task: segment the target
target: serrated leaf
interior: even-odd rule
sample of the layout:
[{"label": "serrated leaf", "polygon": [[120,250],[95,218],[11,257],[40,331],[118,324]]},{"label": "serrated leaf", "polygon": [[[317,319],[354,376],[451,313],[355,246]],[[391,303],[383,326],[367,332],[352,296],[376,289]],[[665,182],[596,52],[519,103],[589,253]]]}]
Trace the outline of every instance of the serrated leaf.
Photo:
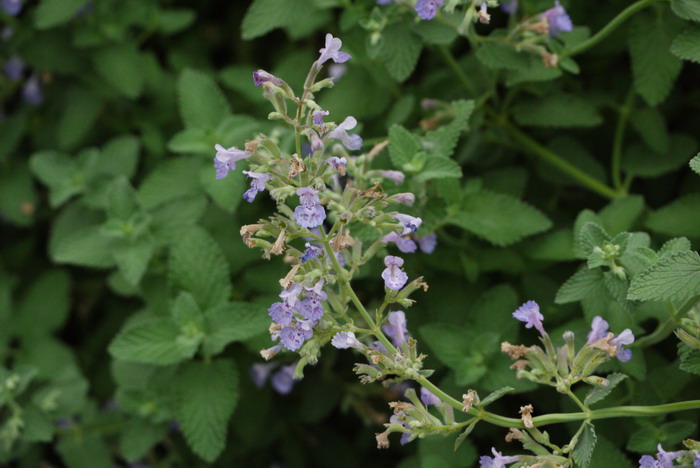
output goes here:
[{"label": "serrated leaf", "polygon": [[674,253],[687,250],[691,250],[691,243],[687,238],[683,237],[671,239],[662,245],[662,246],[658,251],[658,256],[661,258],[666,258]]},{"label": "serrated leaf", "polygon": [[128,178],[132,177],[136,169],[138,162],[140,147],[140,140],[134,136],[128,135],[124,135],[112,139],[103,146],[99,158],[99,168],[101,173],[118,176],[122,175]]},{"label": "serrated leaf", "polygon": [[181,197],[201,193],[201,184],[198,176],[200,167],[198,159],[185,157],[178,157],[161,163],[150,172],[138,189],[140,199],[145,209],[150,209],[170,200]]},{"label": "serrated leaf", "polygon": [[700,27],[695,26],[685,30],[675,38],[671,46],[671,52],[679,58],[700,64]]},{"label": "serrated leaf", "polygon": [[186,68],[181,74],[177,83],[177,91],[180,114],[184,123],[187,128],[201,128],[207,130],[213,130],[227,117],[232,113],[228,102],[218,86],[210,76],[200,71]]},{"label": "serrated leaf", "polygon": [[155,246],[150,238],[142,238],[121,244],[115,247],[113,253],[115,262],[124,278],[128,283],[135,286],[139,284],[155,252]]},{"label": "serrated leaf", "polygon": [[424,182],[429,180],[449,178],[460,178],[462,175],[462,170],[460,165],[452,159],[434,156],[429,156],[422,170],[416,175],[416,180],[420,182]]},{"label": "serrated leaf", "polygon": [[263,35],[277,28],[288,27],[288,34],[294,38],[306,36],[318,27],[326,23],[328,19],[327,12],[314,7],[313,3],[306,0],[255,0],[247,10],[241,26],[241,35],[244,40],[249,40]]},{"label": "serrated leaf", "polygon": [[657,21],[647,16],[639,16],[630,25],[628,32],[628,41],[630,53],[632,60],[632,68],[634,79],[634,88],[645,100],[649,105],[654,106],[662,102],[669,93],[682,67],[682,62],[668,51],[671,45],[671,34],[667,22]]},{"label": "serrated leaf", "polygon": [[573,275],[561,286],[557,292],[555,299],[555,304],[563,304],[580,301],[598,292],[604,287],[603,276],[603,271],[599,269],[582,268]]},{"label": "serrated leaf", "polygon": [[175,384],[177,399],[177,418],[187,442],[194,452],[208,462],[213,462],[225,448],[228,422],[238,401],[238,372],[233,360],[218,360],[211,363],[197,362],[186,363],[178,374]]},{"label": "serrated leaf", "polygon": [[480,191],[465,196],[461,211],[447,221],[456,225],[498,246],[506,246],[517,242],[525,237],[545,231],[551,227],[551,222],[545,215],[535,208],[509,195],[486,191]]},{"label": "serrated leaf", "polygon": [[87,3],[88,0],[42,0],[36,9],[34,22],[37,29],[46,29],[63,24],[75,17],[76,12]]},{"label": "serrated leaf", "polygon": [[573,451],[573,458],[579,468],[588,468],[597,440],[593,424],[587,421],[585,421],[583,429],[579,436],[579,438]]},{"label": "serrated leaf", "polygon": [[142,92],[144,81],[142,61],[142,57],[136,47],[130,44],[123,44],[106,47],[94,53],[93,58],[96,69],[105,81],[110,84],[126,97],[132,99],[137,98]]},{"label": "serrated leaf", "polygon": [[110,452],[107,446],[101,438],[94,434],[84,434],[82,435],[73,435],[60,438],[56,445],[56,449],[65,465],[70,468],[112,468],[114,465]]},{"label": "serrated leaf", "polygon": [[697,220],[697,214],[700,213],[700,194],[691,194],[679,198],[667,205],[649,214],[646,220],[646,226],[654,232],[665,234],[672,236],[679,236],[700,237],[700,224]]},{"label": "serrated leaf", "polygon": [[421,150],[420,143],[414,135],[402,126],[398,125],[393,125],[389,130],[389,155],[394,167],[400,170],[405,170],[403,166],[413,161],[415,155]]},{"label": "serrated leaf", "polygon": [[691,160],[689,164],[690,168],[695,172],[700,175],[700,154],[699,154],[694,157]]},{"label": "serrated leaf", "polygon": [[454,117],[450,123],[426,134],[425,143],[426,149],[429,153],[448,158],[452,156],[460,136],[464,131],[468,130],[468,122],[475,106],[474,101],[470,100],[459,100],[451,103],[451,108],[454,113]]},{"label": "serrated leaf", "polygon": [[679,341],[678,346],[678,352],[680,359],[680,369],[686,372],[700,375],[700,350],[692,348],[685,343]]},{"label": "serrated leaf", "polygon": [[24,424],[21,435],[23,440],[29,442],[52,442],[55,429],[55,425],[50,416],[40,409],[33,405],[22,407],[22,417]]},{"label": "serrated leaf", "polygon": [[682,301],[700,295],[700,256],[697,252],[689,251],[683,251],[674,254],[643,271],[632,280],[627,297],[629,300],[654,301]]},{"label": "serrated leaf", "polygon": [[143,419],[132,417],[125,425],[120,437],[119,447],[124,458],[131,463],[136,462],[144,457],[153,446],[157,443],[165,436],[166,432],[165,428]]},{"label": "serrated leaf", "polygon": [[265,332],[268,328],[270,320],[266,309],[253,303],[233,302],[208,310],[205,314],[205,333],[206,337],[203,346],[205,352],[213,355],[222,351],[226,345],[232,342],[245,340]]},{"label": "serrated leaf", "polygon": [[568,94],[555,94],[537,98],[523,100],[512,109],[516,121],[522,125],[529,126],[564,128],[575,127],[593,127],[602,123],[602,118],[594,104],[590,101],[576,95]]},{"label": "serrated leaf", "polygon": [[598,213],[604,224],[607,233],[613,236],[619,233],[630,230],[645,209],[644,197],[634,195],[616,199],[611,202]]},{"label": "serrated leaf", "polygon": [[598,386],[591,390],[587,395],[584,400],[584,404],[588,406],[600,401],[607,397],[618,384],[628,376],[618,373],[614,373],[605,377],[609,384],[605,386]]},{"label": "serrated leaf", "polygon": [[109,238],[103,235],[99,226],[89,226],[72,232],[57,239],[51,251],[52,259],[58,263],[64,263],[97,268],[105,268],[113,266],[115,264],[112,253],[112,250],[116,244],[117,240],[113,238]]},{"label": "serrated leaf", "polygon": [[47,271],[38,277],[18,302],[16,308],[16,315],[13,319],[18,331],[23,334],[30,334],[40,331],[55,331],[63,325],[70,310],[70,276],[64,271],[60,270]]},{"label": "serrated leaf", "polygon": [[380,46],[380,55],[385,66],[390,76],[399,82],[405,81],[412,73],[415,68],[422,49],[422,43],[412,30],[409,22],[399,22],[391,25],[384,29]]},{"label": "serrated leaf", "polygon": [[128,327],[117,335],[110,344],[109,352],[114,358],[129,361],[147,364],[162,365],[171,365],[193,356],[197,349],[196,346],[191,346],[187,343],[177,342],[181,332],[179,327],[169,320],[158,318],[132,327]]},{"label": "serrated leaf", "polygon": [[610,237],[601,226],[593,222],[587,222],[580,228],[579,247],[583,253],[587,256],[591,255],[595,247],[602,247],[605,242],[610,240]]},{"label": "serrated leaf", "polygon": [[642,177],[654,178],[668,173],[677,170],[685,165],[689,156],[695,153],[699,147],[696,139],[688,135],[682,134],[675,134],[670,136],[669,148],[665,151],[659,153],[641,144],[632,144],[627,147],[622,157],[622,166],[629,174]]},{"label": "serrated leaf", "polygon": [[504,44],[500,42],[483,42],[476,50],[475,54],[478,60],[484,65],[489,68],[496,69],[505,69],[512,70],[525,69],[529,67],[530,63],[527,57],[524,53],[518,52],[513,46]]},{"label": "serrated leaf", "polygon": [[151,231],[156,241],[162,244],[168,244],[176,240],[180,233],[189,226],[196,224],[204,212],[207,206],[207,202],[204,196],[195,196],[193,197],[180,197],[159,205],[157,209],[152,212]]},{"label": "serrated leaf", "polygon": [[681,18],[693,21],[700,22],[700,4],[694,0],[672,0],[671,5],[673,12]]},{"label": "serrated leaf", "polygon": [[202,309],[206,310],[227,301],[231,292],[228,264],[220,247],[216,242],[207,232],[200,228],[193,228],[183,234],[173,243],[170,256],[170,274],[176,284],[193,295]]}]

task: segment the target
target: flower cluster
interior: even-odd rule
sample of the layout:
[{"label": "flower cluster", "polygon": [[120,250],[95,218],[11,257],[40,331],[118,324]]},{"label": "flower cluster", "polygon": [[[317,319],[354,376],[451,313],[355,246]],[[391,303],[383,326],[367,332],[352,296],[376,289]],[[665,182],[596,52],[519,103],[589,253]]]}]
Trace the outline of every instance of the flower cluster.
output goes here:
[{"label": "flower cluster", "polygon": [[[323,302],[327,300],[328,296],[323,290],[324,280],[320,279],[314,286],[305,286],[301,283],[293,283],[279,295],[284,301],[274,303],[268,310],[269,314],[273,321],[271,328],[271,334],[274,341],[279,340],[282,346],[291,351],[298,351],[306,340],[310,339],[313,334],[313,329],[324,315],[324,307]],[[304,298],[300,298],[303,292]]]},{"label": "flower cluster", "polygon": [[[676,451],[668,452],[664,450],[660,443],[657,447],[658,452],[655,457],[649,455],[645,455],[640,458],[639,463],[639,468],[672,468],[675,466],[684,466],[696,468],[700,468],[700,448],[693,450]],[[687,445],[693,446],[700,445],[696,442],[689,440]]]}]

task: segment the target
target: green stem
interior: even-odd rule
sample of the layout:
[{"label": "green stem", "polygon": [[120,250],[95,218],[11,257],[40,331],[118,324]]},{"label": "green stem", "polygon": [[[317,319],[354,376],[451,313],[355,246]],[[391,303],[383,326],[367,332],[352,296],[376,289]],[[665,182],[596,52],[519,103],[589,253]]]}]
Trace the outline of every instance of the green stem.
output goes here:
[{"label": "green stem", "polygon": [[639,11],[649,6],[659,0],[639,0],[622,11],[603,28],[587,40],[570,49],[563,52],[560,56],[560,60],[569,57],[576,55],[583,52],[596,45],[613,32],[625,21]]},{"label": "green stem", "polygon": [[575,394],[569,389],[568,388],[566,394],[585,412],[590,412],[589,408],[585,406]]},{"label": "green stem", "polygon": [[475,86],[461,68],[459,64],[453,55],[445,45],[436,47],[447,64],[464,87],[464,88],[474,96],[478,95],[477,94]]},{"label": "green stem", "polygon": [[618,192],[626,192],[621,176],[621,159],[624,136],[627,123],[631,112],[631,108],[634,98],[634,90],[630,89],[621,109],[615,132],[613,144],[611,163],[611,173],[613,185]]},{"label": "green stem", "polygon": [[506,121],[501,122],[504,127],[513,138],[522,144],[534,154],[562,171],[593,191],[609,199],[613,200],[623,196],[622,192],[617,191],[593,178],[583,171],[568,162],[550,150],[544,147],[535,141]]}]

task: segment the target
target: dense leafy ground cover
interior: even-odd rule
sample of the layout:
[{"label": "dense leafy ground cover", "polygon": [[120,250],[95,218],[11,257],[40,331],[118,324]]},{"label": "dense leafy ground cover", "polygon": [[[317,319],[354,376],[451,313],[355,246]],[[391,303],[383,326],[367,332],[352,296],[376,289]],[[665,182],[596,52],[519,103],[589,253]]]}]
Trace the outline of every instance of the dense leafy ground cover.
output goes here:
[{"label": "dense leafy ground cover", "polygon": [[250,2],[143,0],[2,0],[0,16],[0,358],[0,465],[25,467],[228,466],[574,467],[699,466],[700,350],[700,166],[697,113],[700,103],[700,7],[696,0],[515,1],[429,0],[257,0]]}]

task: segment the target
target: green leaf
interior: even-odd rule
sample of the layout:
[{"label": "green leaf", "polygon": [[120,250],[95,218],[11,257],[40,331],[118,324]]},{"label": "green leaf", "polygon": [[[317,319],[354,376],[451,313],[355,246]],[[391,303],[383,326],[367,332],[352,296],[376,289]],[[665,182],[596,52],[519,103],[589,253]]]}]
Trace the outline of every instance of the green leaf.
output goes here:
[{"label": "green leaf", "polygon": [[265,332],[269,326],[269,317],[265,308],[252,303],[238,302],[224,304],[209,310],[205,314],[205,333],[206,337],[203,346],[204,352],[214,355],[222,351],[227,344],[237,341],[243,341]]},{"label": "green leaf", "polygon": [[674,421],[658,426],[650,426],[644,427],[632,434],[627,445],[628,450],[639,453],[654,453],[658,444],[665,446],[673,446],[691,434],[695,429],[696,425],[689,421]]},{"label": "green leaf", "polygon": [[490,393],[488,396],[481,400],[480,406],[485,407],[509,393],[515,391],[514,387],[506,386]]},{"label": "green leaf", "polygon": [[115,247],[113,253],[115,262],[119,269],[125,280],[132,285],[138,285],[140,282],[155,252],[155,246],[150,238],[136,239],[138,240],[128,241]]},{"label": "green leaf", "polygon": [[177,340],[182,330],[168,319],[157,318],[131,327],[126,327],[114,338],[109,347],[109,352],[114,358],[129,361],[147,364],[162,365],[171,365],[191,357],[195,354],[197,347]]},{"label": "green leaf", "polygon": [[468,130],[468,122],[475,105],[473,100],[459,100],[451,103],[451,107],[454,113],[454,119],[448,124],[442,126],[436,130],[427,133],[425,140],[427,149],[429,153],[448,158],[453,155],[459,138],[463,132]]},{"label": "green leaf", "polygon": [[84,177],[78,170],[77,165],[74,160],[63,154],[52,151],[42,151],[33,154],[30,159],[30,167],[35,176],[51,189],[50,196],[50,203],[53,208],[59,206],[75,195],[81,193],[84,189]]},{"label": "green leaf", "polygon": [[107,200],[106,211],[109,219],[122,220],[128,220],[139,208],[138,200],[135,191],[126,177],[119,177],[112,182],[107,189]]},{"label": "green leaf", "polygon": [[698,174],[700,175],[700,154],[699,154],[694,157],[691,160],[689,164],[692,170]]},{"label": "green leaf", "polygon": [[110,84],[126,97],[132,99],[139,97],[143,88],[144,82],[142,58],[136,47],[130,44],[109,46],[94,53],[93,60],[96,68],[98,72],[106,82]]},{"label": "green leaf", "polygon": [[231,293],[229,269],[223,253],[217,243],[207,232],[200,228],[192,228],[180,236],[174,243],[171,249],[170,260],[170,274],[176,284],[193,295],[202,309],[206,310],[227,301]]},{"label": "green leaf", "polygon": [[587,256],[591,255],[595,247],[602,247],[606,241],[610,241],[610,237],[601,226],[593,222],[587,222],[580,228],[579,247],[583,253]]},{"label": "green leaf", "polygon": [[612,443],[607,439],[605,437],[599,436],[590,464],[594,467],[637,468],[637,464],[633,465],[624,453],[623,453]]},{"label": "green leaf", "polygon": [[525,69],[529,67],[530,63],[526,55],[517,51],[513,46],[507,45],[500,42],[483,42],[476,50],[475,54],[478,60],[486,67],[494,69],[505,69],[512,70]]},{"label": "green leaf", "polygon": [[691,194],[679,198],[667,205],[649,214],[646,220],[646,226],[654,232],[675,236],[700,237],[700,223],[697,222],[697,214],[700,213],[700,194]]},{"label": "green leaf", "polygon": [[99,159],[99,168],[101,173],[118,176],[122,175],[130,179],[135,172],[138,162],[140,147],[140,142],[138,138],[130,135],[124,135],[112,139],[103,146]]},{"label": "green leaf", "polygon": [[700,5],[694,0],[671,0],[671,6],[674,13],[681,18],[693,21],[700,22]]},{"label": "green leaf", "polygon": [[593,424],[588,421],[584,422],[584,427],[574,448],[573,455],[574,460],[579,467],[586,468],[589,466],[590,462],[597,440]]},{"label": "green leaf", "polygon": [[424,182],[428,180],[448,178],[460,178],[462,175],[462,170],[460,165],[455,161],[448,158],[433,156],[429,156],[422,170],[416,175],[416,180],[420,182]]},{"label": "green leaf", "polygon": [[522,125],[529,126],[564,128],[575,127],[593,127],[602,123],[602,118],[594,104],[590,100],[571,94],[555,94],[537,98],[526,99],[516,105],[513,109],[515,120]]},{"label": "green leaf", "polygon": [[112,252],[117,240],[103,235],[99,226],[88,226],[72,232],[56,240],[51,252],[53,260],[58,263],[63,263],[98,268],[106,268],[115,265]]},{"label": "green leaf", "polygon": [[28,165],[26,161],[17,161],[17,165],[4,166],[0,179],[0,215],[5,218],[8,222],[21,226],[27,226],[32,224],[36,216],[36,212],[35,208],[38,203],[38,198],[35,187],[35,182],[30,173]]},{"label": "green leaf", "polygon": [[54,434],[55,425],[50,416],[40,409],[33,405],[22,407],[22,417],[24,424],[22,431],[22,439],[29,442],[51,442]]},{"label": "green leaf", "polygon": [[17,304],[15,322],[16,327],[23,334],[31,334],[41,331],[51,332],[60,328],[65,322],[69,314],[71,302],[70,297],[70,277],[65,271],[59,270],[47,271],[36,279]]},{"label": "green leaf", "polygon": [[420,143],[417,138],[413,134],[403,127],[399,125],[393,125],[389,130],[389,155],[394,166],[400,170],[406,170],[406,165],[411,163],[417,153],[421,150]]},{"label": "green leaf", "polygon": [[241,169],[229,174],[225,179],[215,179],[213,166],[208,163],[201,167],[200,172],[200,181],[204,189],[218,207],[229,213],[235,213],[243,199],[242,195],[249,186],[248,181],[244,174],[242,173],[243,167]]},{"label": "green leaf", "polygon": [[475,421],[468,425],[465,429],[456,439],[454,445],[454,451],[456,452],[460,446],[472,432],[476,425],[476,424],[480,421],[476,420]]},{"label": "green leaf", "polygon": [[682,67],[682,62],[668,51],[671,45],[671,33],[669,29],[668,22],[656,21],[652,18],[647,16],[639,16],[630,25],[628,31],[628,41],[631,58],[635,89],[645,100],[649,105],[654,106],[664,101],[670,91]]},{"label": "green leaf", "polygon": [[700,27],[694,26],[687,29],[675,38],[671,46],[671,52],[679,58],[685,60],[697,63],[700,63]]},{"label": "green leaf", "polygon": [[680,369],[686,372],[700,375],[700,350],[691,347],[685,343],[679,341],[678,346],[678,352],[680,359]]},{"label": "green leaf", "polygon": [[149,173],[139,187],[139,197],[145,209],[151,209],[163,203],[183,196],[201,193],[201,184],[198,176],[200,165],[197,159],[185,157],[179,157],[159,163],[153,171]]},{"label": "green leaf", "polygon": [[682,301],[700,295],[700,256],[697,252],[689,251],[682,251],[674,254],[653,265],[638,275],[632,280],[627,298],[631,300],[652,301]]},{"label": "green leaf", "polygon": [[67,468],[112,468],[114,464],[108,448],[101,438],[96,435],[90,434],[82,434],[80,435],[69,435],[65,437],[61,437],[57,443],[56,448]]},{"label": "green leaf", "polygon": [[305,36],[327,21],[327,13],[314,7],[312,3],[307,0],[255,0],[246,11],[241,27],[241,35],[244,40],[249,40],[266,34],[274,29],[282,27],[288,27],[288,33],[295,36],[301,35]]},{"label": "green leaf", "polygon": [[448,221],[498,246],[506,246],[517,242],[525,237],[545,231],[551,227],[551,222],[545,215],[535,208],[509,195],[486,191],[480,191],[466,195],[463,203],[462,210],[450,219]]},{"label": "green leaf", "polygon": [[675,134],[670,137],[669,148],[665,151],[661,152],[657,152],[639,143],[628,146],[622,156],[622,165],[626,172],[636,176],[652,178],[660,176],[679,169],[685,165],[689,156],[695,153],[698,149],[698,144],[696,139],[690,136],[683,134]]},{"label": "green leaf", "polygon": [[74,18],[77,11],[86,4],[88,0],[42,0],[36,9],[34,22],[37,29],[48,29],[65,23]]},{"label": "green leaf", "polygon": [[687,238],[683,237],[671,239],[662,245],[662,246],[658,251],[658,257],[665,258],[677,252],[691,250],[691,243]]},{"label": "green leaf", "polygon": [[667,127],[662,113],[653,108],[635,109],[630,116],[630,123],[639,136],[649,148],[658,153],[664,153],[669,149],[670,141]]},{"label": "green leaf", "polygon": [[133,417],[129,419],[121,433],[119,445],[123,456],[130,463],[136,462],[146,456],[149,450],[165,436],[166,432],[164,427],[156,425],[146,420]]},{"label": "green leaf", "polygon": [[57,123],[56,131],[58,138],[58,148],[62,150],[71,150],[76,148],[90,131],[97,119],[103,105],[102,101],[98,96],[91,92],[79,89],[68,93],[66,97],[67,102],[64,106],[64,109]]},{"label": "green leaf", "polygon": [[196,196],[192,197],[180,197],[159,205],[157,209],[152,212],[151,231],[157,242],[161,244],[169,244],[176,240],[182,231],[197,223],[203,214],[207,206],[206,198],[202,196]]},{"label": "green leaf", "polygon": [[411,29],[411,23],[405,22],[399,22],[391,25],[384,29],[382,36],[380,47],[380,55],[385,66],[390,76],[399,82],[405,81],[412,73],[415,68],[422,49],[422,43],[419,38],[415,35]]},{"label": "green leaf", "polygon": [[177,399],[177,417],[188,444],[194,452],[208,462],[213,462],[223,450],[226,445],[227,426],[238,400],[238,372],[233,360],[218,360],[208,364],[203,362],[192,362],[185,364],[178,374],[175,383]]},{"label": "green leaf", "polygon": [[427,44],[432,44],[447,45],[452,43],[458,34],[455,28],[440,21],[420,21],[413,24],[413,29],[423,40]]},{"label": "green leaf", "polygon": [[611,202],[598,213],[605,226],[607,233],[613,236],[622,232],[631,230],[635,222],[645,209],[644,197],[633,195],[617,199]]},{"label": "green leaf", "polygon": [[580,301],[597,293],[604,287],[603,278],[603,271],[600,269],[591,269],[584,267],[571,276],[558,290],[555,299],[555,304],[563,304]]},{"label": "green leaf", "polygon": [[213,79],[203,72],[191,69],[185,69],[178,78],[177,91],[180,113],[186,128],[200,128],[212,130],[218,126],[225,118],[231,114],[231,110],[227,100]]},{"label": "green leaf", "polygon": [[607,397],[618,384],[628,376],[620,373],[614,373],[605,377],[608,382],[607,386],[598,386],[592,389],[586,396],[584,402],[585,406],[591,405],[600,401]]}]

